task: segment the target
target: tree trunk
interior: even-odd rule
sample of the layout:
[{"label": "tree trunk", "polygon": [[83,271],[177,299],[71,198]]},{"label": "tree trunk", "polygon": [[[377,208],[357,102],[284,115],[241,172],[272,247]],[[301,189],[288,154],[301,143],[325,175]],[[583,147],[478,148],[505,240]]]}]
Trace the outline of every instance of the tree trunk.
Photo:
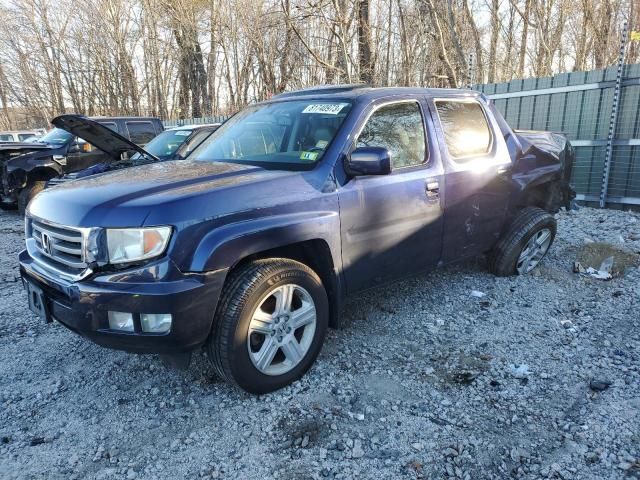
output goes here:
[{"label": "tree trunk", "polygon": [[527,46],[530,18],[531,0],[525,0],[525,4],[524,13],[522,17],[523,25],[522,33],[520,43],[518,61],[517,78],[523,78],[524,76],[525,62]]},{"label": "tree trunk", "polygon": [[360,76],[360,80],[368,84],[373,84],[373,70],[372,57],[371,38],[369,18],[369,0],[359,0],[358,5],[358,60]]},{"label": "tree trunk", "polygon": [[474,20],[468,4],[468,0],[464,0],[463,5],[466,17],[471,29],[475,46],[475,50],[476,72],[475,79],[477,83],[483,83],[484,79],[484,65],[482,44],[478,28]]},{"label": "tree trunk", "polygon": [[426,0],[434,26],[436,27],[437,36],[440,48],[440,52],[439,57],[442,62],[446,72],[449,85],[452,88],[458,88],[458,81],[456,73],[447,54],[447,48],[445,42],[443,33],[438,16],[434,5],[433,0]]},{"label": "tree trunk", "polygon": [[499,0],[491,0],[491,32],[489,56],[488,79],[488,83],[494,83],[496,80],[497,58],[497,48],[500,28],[499,9]]}]

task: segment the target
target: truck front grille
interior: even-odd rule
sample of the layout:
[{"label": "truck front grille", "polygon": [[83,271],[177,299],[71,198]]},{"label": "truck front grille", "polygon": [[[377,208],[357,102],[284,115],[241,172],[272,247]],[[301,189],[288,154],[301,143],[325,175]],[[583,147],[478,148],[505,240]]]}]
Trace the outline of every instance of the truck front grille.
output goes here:
[{"label": "truck front grille", "polygon": [[85,246],[85,232],[81,229],[59,225],[33,218],[27,218],[27,248],[32,258],[45,267],[70,277],[81,277],[89,268],[84,256]]}]

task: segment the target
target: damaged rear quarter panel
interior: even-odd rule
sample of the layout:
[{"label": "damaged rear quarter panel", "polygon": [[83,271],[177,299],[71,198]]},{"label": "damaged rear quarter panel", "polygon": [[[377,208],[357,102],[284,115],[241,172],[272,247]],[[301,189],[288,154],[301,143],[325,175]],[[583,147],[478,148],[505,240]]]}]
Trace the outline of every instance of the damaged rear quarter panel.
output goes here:
[{"label": "damaged rear quarter panel", "polygon": [[574,151],[569,142],[563,135],[547,132],[525,131],[514,131],[521,146],[521,151],[514,164],[513,179],[516,189],[513,205],[518,206],[526,202],[530,191],[539,188],[543,188],[549,197],[554,196],[554,188],[558,189],[558,198],[545,198],[547,208],[554,210],[563,205],[567,207],[575,194],[569,183],[575,155]]}]

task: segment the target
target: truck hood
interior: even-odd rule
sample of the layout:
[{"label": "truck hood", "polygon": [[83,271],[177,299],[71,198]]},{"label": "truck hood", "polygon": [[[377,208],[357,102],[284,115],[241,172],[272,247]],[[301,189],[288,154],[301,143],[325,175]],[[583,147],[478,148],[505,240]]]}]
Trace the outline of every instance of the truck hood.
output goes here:
[{"label": "truck hood", "polygon": [[99,163],[78,171],[69,173],[59,177],[54,177],[48,181],[45,188],[51,187],[90,176],[122,169],[145,165],[157,161],[155,160],[143,157],[139,157],[134,160],[129,159],[112,162],[107,162]]},{"label": "truck hood", "polygon": [[112,157],[116,160],[120,160],[123,153],[134,151],[154,160],[158,160],[156,157],[126,138],[103,125],[80,115],[66,114],[54,118],[51,122],[53,125],[87,141]]},{"label": "truck hood", "polygon": [[[110,227],[141,226],[151,214],[172,220],[172,207],[181,202],[179,220],[184,221],[184,211],[195,218],[222,215],[230,211],[249,207],[251,203],[264,202],[265,195],[274,197],[284,187],[271,180],[281,177],[301,176],[299,172],[270,171],[257,167],[227,163],[181,160],[156,163],[96,175],[48,188],[33,199],[29,206],[29,214],[62,225],[85,227],[99,226]],[[269,187],[259,192],[255,189],[248,189],[248,193],[240,199],[241,205],[218,194],[222,190],[259,182],[269,179]]]}]

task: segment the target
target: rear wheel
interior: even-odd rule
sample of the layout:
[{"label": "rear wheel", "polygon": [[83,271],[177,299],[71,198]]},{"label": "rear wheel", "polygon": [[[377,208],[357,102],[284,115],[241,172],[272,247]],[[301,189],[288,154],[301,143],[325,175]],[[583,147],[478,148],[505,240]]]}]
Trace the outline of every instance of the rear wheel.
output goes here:
[{"label": "rear wheel", "polygon": [[528,207],[519,212],[513,220],[507,231],[496,244],[489,254],[489,269],[498,276],[522,275],[528,273],[538,265],[549,249],[556,235],[557,223],[553,216],[540,208]]},{"label": "rear wheel", "polygon": [[27,206],[32,199],[45,188],[46,181],[35,181],[19,191],[18,198],[18,210],[21,215],[25,214]]},{"label": "rear wheel", "polygon": [[221,377],[252,393],[267,393],[283,387],[298,379],[311,367],[321,348],[328,324],[328,304],[326,292],[319,277],[305,265],[289,259],[271,259],[252,262],[233,273],[225,285],[214,322],[213,331],[207,343],[207,351],[215,369]]}]

